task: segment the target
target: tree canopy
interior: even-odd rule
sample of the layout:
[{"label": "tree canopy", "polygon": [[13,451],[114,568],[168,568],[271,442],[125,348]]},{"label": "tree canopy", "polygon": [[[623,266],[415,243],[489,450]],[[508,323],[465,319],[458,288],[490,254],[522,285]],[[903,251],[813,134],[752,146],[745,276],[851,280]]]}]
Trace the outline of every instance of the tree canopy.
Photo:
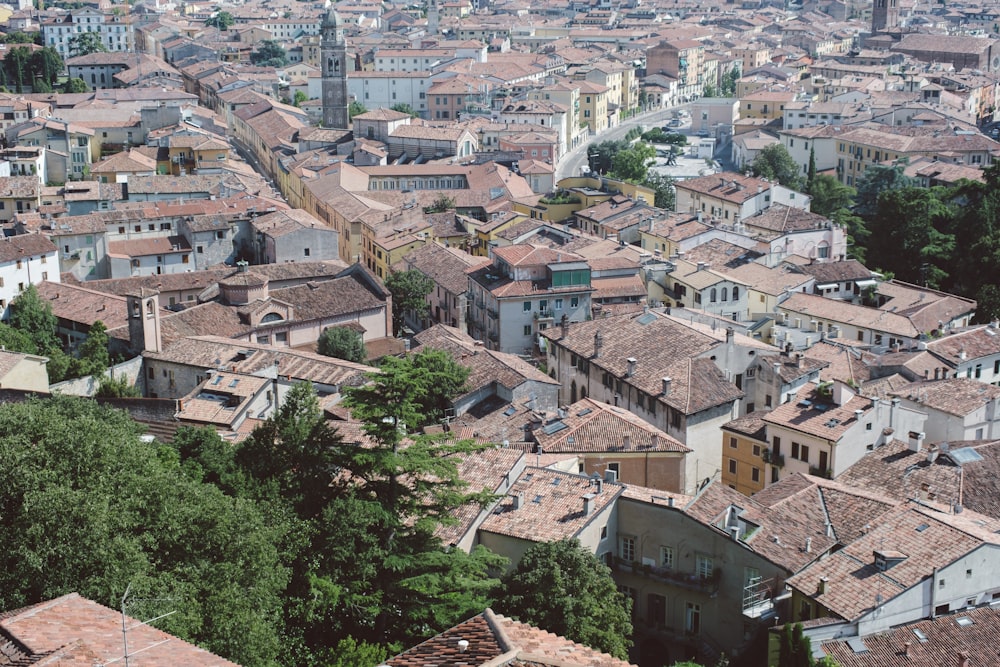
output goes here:
[{"label": "tree canopy", "polygon": [[385,285],[392,295],[392,305],[393,335],[398,336],[405,323],[405,314],[410,311],[419,318],[425,317],[429,307],[425,299],[433,291],[434,283],[430,278],[418,270],[395,271],[386,278]]},{"label": "tree canopy", "polygon": [[251,52],[250,59],[252,64],[267,67],[282,67],[288,64],[288,60],[286,51],[277,40],[261,40],[256,50]]},{"label": "tree canopy", "polygon": [[232,14],[226,11],[219,11],[205,22],[206,26],[215,27],[221,31],[225,31],[235,23],[235,19]]},{"label": "tree canopy", "polygon": [[322,332],[317,343],[317,352],[325,356],[338,358],[357,363],[364,363],[367,358],[367,354],[361,333],[346,327],[330,327]]},{"label": "tree canopy", "polygon": [[496,604],[498,611],[523,622],[535,625],[621,659],[627,659],[632,634],[631,600],[617,590],[609,568],[575,540],[562,540],[555,542],[540,542],[531,546],[514,569],[503,578],[503,587]]},{"label": "tree canopy", "polygon": [[77,34],[70,38],[68,45],[70,53],[75,56],[87,55],[98,52],[107,52],[108,50],[101,37],[100,33],[86,31]]},{"label": "tree canopy", "polygon": [[754,176],[767,178],[793,190],[803,190],[805,183],[800,168],[783,144],[777,143],[761,149],[751,164],[751,170]]}]

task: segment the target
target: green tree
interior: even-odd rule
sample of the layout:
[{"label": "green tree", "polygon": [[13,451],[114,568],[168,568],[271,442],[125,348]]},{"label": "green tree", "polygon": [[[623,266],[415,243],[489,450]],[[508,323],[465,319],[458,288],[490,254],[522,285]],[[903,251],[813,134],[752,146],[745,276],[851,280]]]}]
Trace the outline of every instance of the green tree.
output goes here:
[{"label": "green tree", "polygon": [[293,97],[292,104],[296,107],[300,107],[302,103],[308,101],[308,95],[304,92],[300,90],[296,90]]},{"label": "green tree", "polygon": [[35,51],[31,55],[28,62],[28,67],[34,80],[40,80],[49,86],[54,85],[60,75],[63,71],[65,66],[62,58],[54,47],[45,47]]},{"label": "green tree", "polygon": [[391,273],[385,280],[385,286],[392,295],[393,336],[398,336],[404,326],[406,313],[411,312],[418,318],[423,318],[428,313],[428,305],[425,299],[430,294],[434,287],[434,282],[428,276],[417,270],[404,271]]},{"label": "green tree", "polygon": [[406,103],[399,103],[392,106],[391,109],[399,112],[408,114],[414,118],[418,117],[419,115],[412,107],[412,106]]},{"label": "green tree", "polygon": [[675,195],[674,182],[672,178],[657,171],[650,170],[641,184],[654,190],[654,206],[666,210],[673,210],[675,205]]},{"label": "green tree", "polygon": [[10,304],[10,326],[31,337],[39,354],[46,354],[55,349],[61,349],[56,333],[57,320],[52,312],[51,305],[40,297],[35,286],[30,285]]},{"label": "green tree", "polygon": [[944,188],[928,188],[912,187],[885,191],[879,195],[876,214],[870,221],[871,233],[867,249],[867,259],[871,263],[891,271],[905,281],[938,287],[947,276],[955,246],[955,235],[943,231],[951,226],[952,209],[942,198],[946,193]]},{"label": "green tree", "polygon": [[448,196],[442,192],[438,196],[430,205],[424,208],[424,213],[442,213],[450,210],[454,210],[456,206],[456,202],[454,198]]},{"label": "green tree", "polygon": [[615,154],[619,151],[627,147],[628,143],[624,141],[607,140],[593,143],[588,146],[588,164],[591,172],[604,174],[609,173],[612,169],[612,161]]},{"label": "green tree", "polygon": [[740,65],[734,64],[732,68],[723,75],[720,90],[720,95],[723,97],[730,97],[735,95],[736,91],[736,84],[742,75]]},{"label": "green tree", "polygon": [[82,93],[89,92],[90,88],[82,78],[74,77],[75,78],[70,78],[65,82],[63,92],[68,93]]},{"label": "green tree", "polygon": [[504,614],[612,655],[620,659],[628,659],[628,648],[632,645],[631,601],[617,590],[609,568],[576,540],[563,540],[556,542],[540,542],[531,546],[514,569],[503,578],[503,587],[496,604],[497,610]]},{"label": "green tree", "polygon": [[639,142],[626,149],[618,151],[612,158],[612,168],[611,172],[614,177],[631,182],[640,183],[647,177],[649,167],[655,160],[655,149],[649,144]]},{"label": "green tree", "polygon": [[843,209],[847,209],[852,206],[856,192],[852,187],[841,184],[834,176],[822,174],[813,176],[807,188],[807,192],[812,198],[810,211],[828,217],[834,212]]},{"label": "green tree", "polygon": [[70,54],[73,56],[87,55],[98,52],[107,52],[108,49],[101,38],[100,32],[81,32],[70,38],[68,45]]},{"label": "green tree", "polygon": [[0,345],[6,350],[30,354],[38,354],[39,350],[31,335],[5,323],[0,323]]},{"label": "green tree", "polygon": [[349,110],[349,116],[352,120],[356,116],[368,112],[367,108],[362,104],[356,100],[350,101],[348,112]]},{"label": "green tree", "polygon": [[801,190],[804,186],[804,182],[800,172],[799,166],[788,152],[784,145],[777,143],[761,149],[751,165],[751,171],[756,176],[770,179],[794,190]]},{"label": "green tree", "polygon": [[170,602],[129,608],[134,615],[148,618],[166,611],[178,611],[154,625],[247,666],[278,664],[283,645],[280,637],[281,595],[287,583],[288,570],[281,561],[282,546],[295,531],[291,524],[252,502],[228,498],[216,488],[187,478],[173,457],[139,439],[143,430],[123,412],[103,407],[87,399],[56,397],[0,406],[0,501],[7,533],[0,559],[0,606],[9,610],[75,591],[114,608],[129,585],[134,598],[170,598]]},{"label": "green tree", "polygon": [[814,147],[811,147],[807,172],[806,183],[806,189],[811,195],[811,191],[814,185],[817,174],[817,170]]},{"label": "green tree", "polygon": [[367,354],[361,333],[346,327],[331,327],[324,330],[318,339],[317,346],[318,353],[329,357],[333,357],[357,363],[365,363]]},{"label": "green tree", "polygon": [[232,14],[226,11],[220,11],[206,21],[206,26],[215,27],[221,31],[226,31],[236,22]]},{"label": "green tree", "polygon": [[715,85],[711,84],[704,84],[703,90],[702,97],[707,98],[713,98],[719,96],[719,90]]},{"label": "green tree", "polygon": [[863,175],[855,183],[856,193],[854,212],[869,221],[877,212],[879,196],[882,192],[910,187],[915,184],[913,180],[904,174],[905,162],[893,166],[875,165],[868,168]]},{"label": "green tree", "polygon": [[251,52],[250,59],[251,63],[255,65],[269,67],[282,67],[288,64],[288,60],[286,51],[277,40],[262,40],[258,45],[257,50]]},{"label": "green tree", "polygon": [[102,321],[96,320],[92,326],[86,337],[77,350],[77,362],[74,366],[73,373],[79,377],[102,374],[110,365],[110,356],[108,348],[109,338],[106,332],[106,328]]},{"label": "green tree", "polygon": [[31,55],[27,47],[20,46],[9,50],[6,55],[3,62],[6,73],[7,79],[14,82],[16,93],[22,93],[24,81],[28,76],[27,68]]},{"label": "green tree", "polygon": [[119,375],[116,379],[106,375],[100,377],[99,384],[95,396],[97,398],[137,398],[141,397],[141,393],[137,387],[131,384],[125,375]]}]

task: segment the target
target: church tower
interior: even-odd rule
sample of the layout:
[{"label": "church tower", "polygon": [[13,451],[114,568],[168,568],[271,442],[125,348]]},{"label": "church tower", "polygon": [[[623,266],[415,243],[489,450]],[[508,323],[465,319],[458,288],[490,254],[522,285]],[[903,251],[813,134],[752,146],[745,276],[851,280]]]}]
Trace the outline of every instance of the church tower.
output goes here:
[{"label": "church tower", "polygon": [[346,49],[341,21],[331,5],[323,20],[321,32],[322,82],[323,127],[334,129],[350,129],[348,106],[346,59]]},{"label": "church tower", "polygon": [[436,0],[428,0],[427,15],[427,33],[430,35],[436,35],[439,31],[439,27],[440,15]]},{"label": "church tower", "polygon": [[892,30],[898,27],[899,23],[899,15],[898,0],[874,0],[872,11],[872,21],[871,30],[874,35],[883,32]]}]

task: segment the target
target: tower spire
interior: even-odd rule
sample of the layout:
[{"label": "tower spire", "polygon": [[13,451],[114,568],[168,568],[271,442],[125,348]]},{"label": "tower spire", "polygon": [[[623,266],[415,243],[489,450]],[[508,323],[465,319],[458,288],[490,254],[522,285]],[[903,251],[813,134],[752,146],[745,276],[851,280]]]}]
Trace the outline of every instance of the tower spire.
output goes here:
[{"label": "tower spire", "polygon": [[321,35],[323,123],[324,127],[336,129],[350,129],[350,123],[348,109],[346,51],[341,19],[332,5],[328,0],[326,13],[321,26]]}]

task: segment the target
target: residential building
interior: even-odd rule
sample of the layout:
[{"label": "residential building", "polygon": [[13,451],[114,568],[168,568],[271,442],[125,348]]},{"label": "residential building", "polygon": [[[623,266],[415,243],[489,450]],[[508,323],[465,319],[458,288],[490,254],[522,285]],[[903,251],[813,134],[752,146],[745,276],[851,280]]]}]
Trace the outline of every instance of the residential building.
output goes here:
[{"label": "residential building", "polygon": [[490,349],[519,353],[529,352],[540,344],[539,334],[549,328],[565,322],[579,322],[591,316],[591,268],[576,254],[525,244],[493,248],[492,263],[469,273],[469,294],[470,301],[469,324],[470,334],[483,341]]},{"label": "residential building", "polygon": [[744,320],[748,309],[748,285],[737,281],[728,274],[715,271],[703,262],[694,263],[680,259],[671,260],[672,270],[668,269],[663,291],[665,303],[675,307],[699,310],[738,322]]},{"label": "residential building", "polygon": [[[290,262],[305,262],[337,259],[339,255],[338,233],[304,210],[298,209],[291,209],[266,214],[252,219],[251,224],[254,234],[254,250],[255,264],[272,264]],[[226,231],[220,229],[215,232],[217,238]]]},{"label": "residential building", "polygon": [[48,358],[36,355],[2,350],[0,354],[0,389],[10,389],[41,394],[46,394],[49,390],[49,383],[46,367],[48,362]]},{"label": "residential building", "polygon": [[700,212],[731,224],[735,224],[761,212],[778,203],[808,211],[811,199],[808,195],[794,191],[782,185],[770,182],[766,179],[730,172],[718,173],[675,182],[676,199],[675,211],[693,213]]},{"label": "residential building", "polygon": [[25,176],[10,176],[0,177],[0,222],[10,222],[17,214],[26,213],[37,210],[40,204],[40,197],[42,186],[37,176],[29,175]]},{"label": "residential building", "polygon": [[964,377],[923,380],[904,385],[893,391],[891,395],[898,397],[904,407],[927,414],[927,420],[922,430],[926,433],[929,442],[951,442],[969,440],[994,440],[1000,437],[1000,387],[985,384],[976,380]]},{"label": "residential building", "polygon": [[25,234],[16,236],[4,236],[0,241],[0,317],[5,320],[10,316],[9,306],[14,299],[30,286],[39,284],[45,281],[60,282],[58,255],[58,248],[42,234]]},{"label": "residential building", "polygon": [[786,105],[790,104],[796,99],[796,94],[791,91],[781,91],[759,90],[743,96],[739,99],[740,115],[741,119],[749,118],[775,120],[784,118]]},{"label": "residential building", "polygon": [[704,71],[705,47],[702,42],[692,39],[680,39],[676,40],[667,40],[648,48],[646,54],[647,74],[665,74],[678,79],[678,89],[683,101],[688,101],[702,94],[705,81]]},{"label": "residential building", "polygon": [[81,32],[96,33],[102,45],[110,52],[129,52],[133,54],[136,50],[133,23],[127,15],[108,13],[92,7],[84,7],[72,10],[64,15],[41,22],[41,36],[44,45],[53,48],[65,59],[78,55],[78,50],[74,37]]},{"label": "residential building", "polygon": [[1000,386],[1000,323],[995,321],[987,325],[977,326],[955,331],[950,331],[948,335],[926,341],[926,349],[947,368],[942,376],[962,377],[973,378],[979,381]]},{"label": "residential building", "polygon": [[[401,270],[417,270],[434,281],[434,289],[426,296],[427,308],[427,320],[431,323],[438,323],[453,327],[465,334],[468,330],[469,302],[468,298],[469,286],[468,272],[490,263],[489,259],[472,255],[456,248],[445,247],[437,242],[432,242],[408,252],[397,265]],[[414,322],[410,324],[425,328],[424,323]]]}]

